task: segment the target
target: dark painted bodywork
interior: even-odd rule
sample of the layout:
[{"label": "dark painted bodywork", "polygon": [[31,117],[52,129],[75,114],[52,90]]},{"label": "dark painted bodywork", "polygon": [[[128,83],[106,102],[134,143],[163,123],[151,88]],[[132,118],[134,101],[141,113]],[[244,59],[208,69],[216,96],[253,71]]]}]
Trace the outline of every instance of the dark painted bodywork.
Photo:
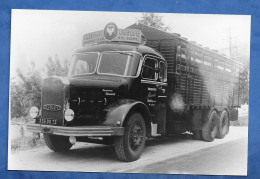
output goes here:
[{"label": "dark painted bodywork", "polygon": [[[65,92],[64,96],[65,100],[64,103],[68,102],[69,106],[75,113],[75,117],[70,123],[64,120],[58,124],[65,127],[86,126],[102,126],[121,127],[123,126],[128,114],[134,111],[142,114],[148,127],[147,131],[149,134],[151,122],[157,122],[153,117],[155,114],[153,109],[159,106],[148,107],[147,96],[147,88],[156,88],[160,85],[152,84],[142,84],[141,72],[139,69],[139,74],[135,77],[124,77],[111,75],[97,74],[97,71],[93,74],[69,76],[67,78],[51,77],[48,79],[59,80],[63,82]],[[111,42],[106,44],[99,44],[79,49],[74,53],[101,52],[99,53],[111,51],[115,52],[118,51],[135,52],[140,54],[141,58],[148,55],[156,58],[161,61],[165,61],[161,55],[156,51],[149,47],[140,45],[123,43],[121,44]],[[40,123],[38,119],[35,123]]]}]

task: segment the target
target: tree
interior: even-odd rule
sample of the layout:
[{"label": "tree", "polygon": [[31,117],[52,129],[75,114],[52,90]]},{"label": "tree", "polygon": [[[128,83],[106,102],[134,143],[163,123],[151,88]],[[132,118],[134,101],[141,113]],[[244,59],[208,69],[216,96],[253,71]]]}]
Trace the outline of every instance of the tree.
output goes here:
[{"label": "tree", "polygon": [[249,64],[246,65],[245,64],[240,74],[240,80],[239,89],[241,93],[241,96],[242,104],[249,103]]},{"label": "tree", "polygon": [[[29,109],[33,106],[40,108],[41,102],[41,87],[42,77],[40,71],[41,70],[36,69],[35,64],[34,62],[31,62],[31,66],[29,68],[27,73],[23,73],[20,69],[17,69],[17,73],[18,79],[11,79],[10,82],[11,114],[11,118],[15,118],[24,117],[28,115],[29,111]],[[64,60],[64,63],[61,65],[60,61],[56,55],[55,60],[53,60],[50,56],[45,70],[47,74],[47,76],[57,75],[58,76],[66,76],[68,73],[69,69],[69,65],[68,60]]]},{"label": "tree", "polygon": [[150,13],[143,13],[141,19],[138,20],[138,23],[141,23],[145,25],[153,27],[159,30],[166,31],[170,31],[170,27],[169,26],[165,26],[165,25],[162,19],[162,16],[156,15],[158,14]]},{"label": "tree", "polygon": [[17,118],[25,115],[25,110],[22,109],[25,109],[25,104],[24,102],[25,100],[23,95],[21,95],[23,92],[23,90],[18,84],[11,80],[10,83],[10,104],[11,109],[10,114],[11,112],[11,118]]},{"label": "tree", "polygon": [[55,59],[54,61],[51,56],[50,58],[49,56],[48,63],[46,64],[47,76],[54,76],[52,75],[61,76],[67,76],[67,75],[69,71],[69,64],[67,59],[66,58],[63,62],[63,64],[61,64],[59,59],[57,55],[56,54]]},{"label": "tree", "polygon": [[[249,103],[249,70],[250,52],[250,47],[248,44],[244,43],[240,43],[240,44],[235,46],[232,53],[230,52],[232,59],[234,59],[239,62],[243,65],[241,70],[239,78],[240,77],[239,81],[240,81],[239,87],[241,100],[242,104]],[[229,48],[232,49],[232,48],[233,47]],[[231,45],[233,46],[232,43]]]},{"label": "tree", "polygon": [[10,89],[11,105],[11,118],[16,117],[27,116],[29,111],[30,107],[35,106],[40,107],[41,91],[41,84],[42,78],[40,72],[35,67],[35,66],[34,62],[31,62],[31,65],[26,74],[25,74],[19,69],[17,70],[17,74],[19,78],[19,80],[13,81],[15,80],[11,80],[10,85],[11,91]]}]

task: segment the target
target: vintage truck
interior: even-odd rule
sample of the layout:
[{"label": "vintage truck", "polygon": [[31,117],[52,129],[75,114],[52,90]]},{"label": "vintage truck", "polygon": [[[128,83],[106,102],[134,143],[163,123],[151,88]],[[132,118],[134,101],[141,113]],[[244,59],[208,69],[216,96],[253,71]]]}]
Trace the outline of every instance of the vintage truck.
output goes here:
[{"label": "vintage truck", "polygon": [[27,130],[36,133],[43,133],[44,139],[48,147],[55,152],[61,152],[69,150],[75,142],[92,142],[108,144],[113,144],[118,158],[123,161],[135,161],[140,157],[144,149],[146,139],[153,137],[184,133],[188,131],[193,134],[194,138],[210,142],[217,138],[223,138],[229,131],[229,123],[238,119],[238,110],[241,102],[239,88],[240,84],[239,77],[241,64],[214,51],[183,38],[178,34],[167,33],[142,24],[134,24],[125,29],[118,29],[115,23],[109,23],[103,30],[83,35],[82,48],[76,51],[71,62],[69,74],[66,78],[54,76],[44,79],[42,84],[41,101],[41,106],[30,108],[30,116],[35,119],[35,123],[27,125]]}]

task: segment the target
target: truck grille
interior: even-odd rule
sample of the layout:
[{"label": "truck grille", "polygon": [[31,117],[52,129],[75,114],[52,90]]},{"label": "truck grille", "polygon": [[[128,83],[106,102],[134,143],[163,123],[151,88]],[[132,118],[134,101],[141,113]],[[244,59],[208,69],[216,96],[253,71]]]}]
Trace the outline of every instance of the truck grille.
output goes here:
[{"label": "truck grille", "polygon": [[55,78],[52,77],[50,78],[45,79],[42,85],[42,119],[40,123],[42,123],[52,125],[62,125],[63,123],[63,118],[64,98],[64,92],[62,80]]}]

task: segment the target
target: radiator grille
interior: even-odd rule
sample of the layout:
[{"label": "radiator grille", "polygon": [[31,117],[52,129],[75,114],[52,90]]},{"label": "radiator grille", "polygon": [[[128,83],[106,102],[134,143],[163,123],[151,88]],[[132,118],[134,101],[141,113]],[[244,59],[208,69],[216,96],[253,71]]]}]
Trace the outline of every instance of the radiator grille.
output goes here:
[{"label": "radiator grille", "polygon": [[[62,125],[63,121],[64,96],[64,92],[62,80],[55,78],[52,77],[50,78],[45,79],[42,85],[42,118],[45,119],[49,119],[57,121],[55,123],[51,123],[51,125]],[[44,109],[44,105],[46,109],[47,104],[48,105],[56,105],[61,106],[60,110],[48,110]]]}]

